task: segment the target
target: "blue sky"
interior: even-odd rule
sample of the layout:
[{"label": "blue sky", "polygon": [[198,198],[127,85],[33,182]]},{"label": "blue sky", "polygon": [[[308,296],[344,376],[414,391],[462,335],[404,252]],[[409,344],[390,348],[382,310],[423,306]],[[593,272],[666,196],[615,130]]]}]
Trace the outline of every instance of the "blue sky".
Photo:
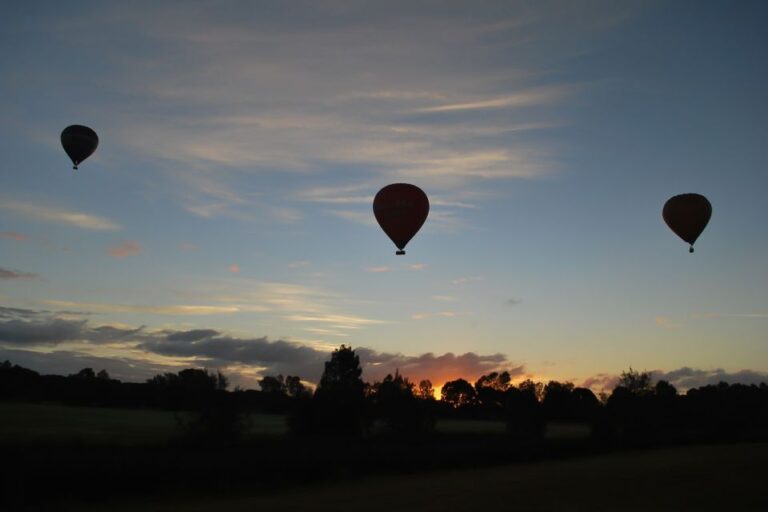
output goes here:
[{"label": "blue sky", "polygon": [[[0,356],[47,371],[66,372],[89,364],[125,378],[141,379],[155,371],[198,365],[221,368],[247,387],[261,374],[281,371],[316,380],[327,351],[342,343],[362,348],[369,379],[398,368],[415,378],[471,377],[494,368],[516,368],[516,376],[600,383],[630,366],[699,379],[760,380],[768,370],[768,272],[766,268],[768,72],[764,63],[768,9],[762,2],[230,2],[39,3],[9,6],[0,26],[0,291]],[[370,202],[381,186],[402,181],[419,185],[433,205],[427,222],[401,258],[375,223]],[[693,191],[708,196],[715,212],[694,253],[663,224],[660,212],[667,197]],[[100,134],[100,148],[75,173],[60,146],[59,133],[68,124],[88,124]]]}]

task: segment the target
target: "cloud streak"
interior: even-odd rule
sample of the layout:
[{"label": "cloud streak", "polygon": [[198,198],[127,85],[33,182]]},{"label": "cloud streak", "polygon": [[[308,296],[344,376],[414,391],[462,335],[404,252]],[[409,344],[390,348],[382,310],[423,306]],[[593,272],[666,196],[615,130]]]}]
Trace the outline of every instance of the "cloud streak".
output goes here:
[{"label": "cloud streak", "polygon": [[22,272],[16,271],[0,267],[0,279],[13,280],[25,280],[36,279],[40,276],[36,273]]},{"label": "cloud streak", "polygon": [[37,221],[42,222],[69,226],[87,230],[106,231],[112,231],[121,229],[121,226],[105,218],[85,213],[37,205],[28,202],[10,201],[1,201],[0,208],[13,214]]},{"label": "cloud streak", "polygon": [[120,259],[137,255],[142,252],[142,246],[137,242],[128,240],[112,246],[108,248],[107,252],[111,257]]},{"label": "cloud streak", "polygon": [[43,303],[56,307],[73,308],[78,308],[99,313],[141,313],[159,315],[168,315],[191,316],[229,314],[238,313],[244,309],[235,306],[195,305],[168,305],[164,306],[146,305],[134,305],[99,303],[83,303],[71,301],[49,300],[44,300]]},{"label": "cloud streak", "polygon": [[522,91],[518,93],[504,97],[484,99],[460,103],[456,103],[418,109],[422,112],[451,112],[469,110],[479,110],[503,108],[524,107],[528,107],[551,104],[561,100],[566,94],[567,88],[563,87],[544,87],[544,88]]},{"label": "cloud streak", "polygon": [[[282,204],[256,205],[238,190],[250,173],[320,175],[340,184],[341,191],[320,187],[279,192],[290,200],[340,205],[369,204],[378,186],[390,180],[414,178],[447,191],[465,193],[475,181],[537,178],[557,168],[554,149],[546,131],[567,122],[558,107],[581,88],[562,81],[552,67],[574,53],[572,45],[606,26],[597,20],[615,20],[627,7],[574,10],[561,6],[515,7],[489,6],[480,13],[468,6],[449,9],[436,18],[432,9],[411,5],[384,11],[369,4],[321,7],[312,2],[299,2],[292,16],[284,17],[263,5],[246,6],[254,15],[242,19],[227,12],[184,6],[185,15],[159,24],[182,4],[146,5],[141,16],[122,6],[105,5],[33,28],[56,37],[64,50],[102,43],[110,59],[109,75],[95,76],[115,96],[123,93],[137,100],[128,105],[94,105],[94,120],[113,127],[112,143],[120,152],[154,160],[181,186],[176,198],[191,214],[207,218],[225,216],[242,220],[268,218],[290,223],[303,219],[302,212]],[[124,46],[122,35],[127,25],[152,44]],[[356,168],[358,184],[349,185],[340,169]],[[171,66],[157,55],[175,55]],[[457,200],[449,208],[468,207],[465,201]],[[537,70],[533,62],[548,62]],[[536,134],[522,142],[518,136]]]},{"label": "cloud streak", "polygon": [[20,241],[24,241],[29,240],[27,236],[21,233],[15,232],[0,232],[0,238],[12,239],[13,240]]}]

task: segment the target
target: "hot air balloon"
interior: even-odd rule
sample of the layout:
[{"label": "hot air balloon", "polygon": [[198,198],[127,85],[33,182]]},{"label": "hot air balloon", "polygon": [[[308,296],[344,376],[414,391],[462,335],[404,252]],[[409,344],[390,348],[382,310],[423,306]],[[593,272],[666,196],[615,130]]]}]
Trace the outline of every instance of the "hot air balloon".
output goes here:
[{"label": "hot air balloon", "polygon": [[665,222],[673,232],[690,245],[689,252],[694,253],[693,245],[708,223],[712,212],[712,207],[709,201],[704,196],[694,193],[675,195],[665,203],[662,214]]},{"label": "hot air balloon", "polygon": [[395,254],[400,255],[405,255],[404,248],[425,222],[429,212],[429,202],[427,196],[419,187],[404,183],[397,183],[385,186],[376,195],[373,202],[373,211],[377,221],[383,230],[399,249]]},{"label": "hot air balloon", "polygon": [[61,134],[61,142],[64,149],[73,162],[73,169],[77,170],[80,163],[93,154],[97,147],[99,140],[95,131],[88,127],[80,125],[72,125],[65,128]]}]

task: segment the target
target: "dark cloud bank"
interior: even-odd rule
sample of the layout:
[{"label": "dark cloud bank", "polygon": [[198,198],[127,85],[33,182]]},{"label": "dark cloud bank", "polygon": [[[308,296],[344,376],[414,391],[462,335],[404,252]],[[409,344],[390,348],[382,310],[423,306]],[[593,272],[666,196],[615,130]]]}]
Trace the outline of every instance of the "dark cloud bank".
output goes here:
[{"label": "dark cloud bank", "polygon": [[[249,338],[235,338],[213,329],[149,332],[144,327],[128,328],[107,325],[92,327],[84,312],[60,312],[0,307],[0,360],[6,359],[44,373],[73,373],[84,367],[103,368],[121,380],[143,380],[158,373],[178,370],[177,366],[152,362],[152,356],[164,356],[187,361],[189,366],[202,366],[212,368],[230,368],[230,373],[237,372],[236,367],[245,366],[260,370],[261,374],[285,374],[298,375],[307,380],[317,383],[329,356],[327,351],[283,340],[270,341],[267,337]],[[397,370],[413,380],[428,378],[437,384],[459,375],[470,380],[496,369],[508,369],[514,378],[526,375],[525,365],[514,364],[503,354],[482,355],[471,352],[457,355],[452,353],[438,355],[431,353],[414,356],[376,351],[365,347],[355,347],[364,369],[364,376],[368,381],[378,380]],[[654,378],[667,380],[682,390],[722,381],[749,383],[768,381],[768,374],[746,369],[731,373],[722,369],[706,370],[684,367],[670,372],[654,371]],[[87,348],[110,344],[132,350],[136,357],[108,358],[89,354]],[[599,373],[580,384],[597,390],[613,388],[617,381],[617,375]],[[57,346],[65,343],[66,349],[56,350]]]},{"label": "dark cloud bank", "polygon": [[[140,380],[162,371],[172,371],[174,367],[150,363],[141,357],[118,359],[98,357],[79,351],[78,347],[115,344],[130,348],[148,358],[155,355],[187,359],[190,365],[220,368],[247,366],[260,369],[262,374],[293,374],[313,382],[319,379],[329,355],[327,351],[283,340],[270,341],[267,337],[249,338],[235,338],[213,329],[199,329],[180,331],[149,332],[143,327],[133,329],[111,326],[92,327],[87,319],[77,317],[77,312],[55,312],[0,307],[0,359],[9,359],[16,363],[44,372],[61,373],[73,372],[87,366],[107,369],[112,375],[129,380]],[[511,365],[504,354],[481,355],[470,352],[458,355],[449,353],[439,355],[428,353],[417,356],[380,352],[364,347],[355,347],[363,365],[365,379],[377,380],[397,370],[413,379],[430,378],[438,383],[444,378],[460,375],[472,378],[498,368],[508,369],[513,375],[523,375],[523,365]],[[50,350],[63,343],[67,343],[67,350]],[[47,348],[47,353],[38,352]]]}]

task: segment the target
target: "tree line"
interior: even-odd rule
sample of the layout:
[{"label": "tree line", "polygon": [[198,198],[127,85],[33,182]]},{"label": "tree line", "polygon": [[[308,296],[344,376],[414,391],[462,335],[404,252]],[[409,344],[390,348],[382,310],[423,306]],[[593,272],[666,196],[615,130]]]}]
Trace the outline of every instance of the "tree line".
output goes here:
[{"label": "tree line", "polygon": [[439,418],[457,418],[504,421],[509,433],[517,439],[535,443],[543,440],[547,424],[553,422],[571,422],[590,425],[593,440],[602,443],[633,443],[755,439],[768,439],[768,385],[719,384],[690,389],[683,395],[671,384],[663,380],[653,383],[652,374],[631,369],[622,373],[618,384],[609,395],[596,396],[591,390],[566,382],[550,381],[546,383],[527,380],[514,384],[508,371],[492,372],[482,376],[473,383],[461,378],[444,383],[438,399],[429,379],[414,383],[398,372],[373,383],[363,381],[359,358],[351,347],[342,346],[331,354],[317,387],[313,390],[297,376],[264,376],[259,382],[260,390],[227,389],[230,383],[224,374],[203,369],[190,369],[155,376],[143,383],[122,382],[112,378],[103,370],[97,373],[89,368],[68,376],[44,375],[8,362],[0,363],[0,400],[31,401],[51,401],[75,405],[151,408],[198,412],[197,419],[188,424],[189,429],[236,437],[242,431],[248,412],[273,412],[287,415],[291,432],[298,435],[330,434],[334,435],[365,436],[374,432],[393,435],[425,435],[433,432]]}]

